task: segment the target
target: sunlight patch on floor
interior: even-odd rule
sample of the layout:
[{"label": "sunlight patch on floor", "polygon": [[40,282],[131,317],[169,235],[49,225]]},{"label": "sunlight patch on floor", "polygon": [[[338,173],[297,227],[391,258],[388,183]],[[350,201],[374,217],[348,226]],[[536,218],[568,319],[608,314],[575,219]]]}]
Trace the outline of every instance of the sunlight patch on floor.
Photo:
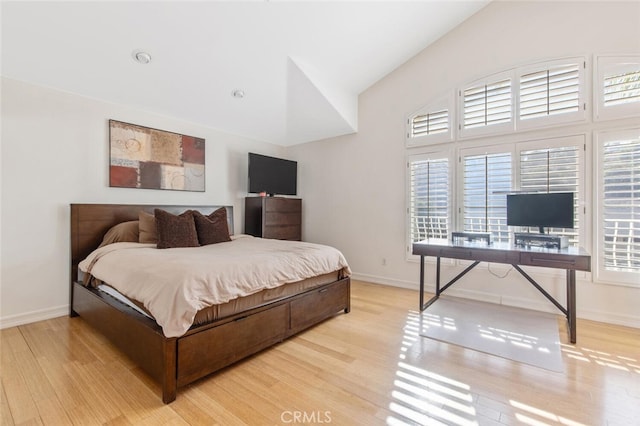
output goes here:
[{"label": "sunlight patch on floor", "polygon": [[[391,413],[386,419],[386,424],[393,426],[404,426],[416,424],[429,425],[478,426],[484,417],[478,415],[475,398],[471,391],[470,385],[426,369],[411,362],[413,354],[409,350],[419,339],[423,327],[445,327],[455,329],[456,325],[454,319],[413,311],[409,311],[406,321],[391,396],[392,400],[388,406]],[[507,401],[515,412],[512,418],[522,424],[533,426],[562,425],[571,426],[586,426],[583,424],[516,400]],[[601,363],[613,368],[634,368],[637,372],[639,363],[636,359],[619,357],[606,353],[568,345],[560,345],[565,355],[586,362]],[[511,332],[507,330],[477,325],[484,337],[499,342],[541,350],[536,338],[525,334]]]},{"label": "sunlight patch on floor", "polygon": [[438,315],[431,314],[427,312],[423,312],[421,316],[418,312],[417,314],[419,323],[427,326],[442,327],[446,329],[455,330],[457,329],[454,318],[447,317],[443,317]]},{"label": "sunlight patch on floor", "polygon": [[[570,426],[585,426],[584,424],[556,415],[552,413],[514,400],[509,400],[510,404],[515,408],[525,412],[527,414],[519,413],[516,414],[516,418],[523,423],[534,426],[545,425],[549,425],[544,421],[551,421],[555,423]],[[537,419],[542,417],[542,420]],[[536,416],[537,418],[531,417]]]},{"label": "sunlight patch on floor", "polygon": [[624,356],[619,356],[606,352],[605,352],[563,344],[561,349],[568,357],[585,362],[594,362],[599,365],[604,366],[623,371],[634,372],[640,375],[640,361],[636,359]]},{"label": "sunlight patch on floor", "polygon": [[486,338],[493,339],[500,342],[509,342],[514,345],[526,348],[532,348],[540,346],[539,340],[537,337],[502,329],[498,329],[494,327],[488,327],[484,328],[480,323],[478,326],[481,337]]},{"label": "sunlight patch on floor", "polygon": [[[411,364],[407,360],[407,350],[420,338],[419,334],[425,321],[419,312],[410,311],[404,328],[404,334],[400,350],[398,366],[394,382],[394,388],[391,393],[392,401],[388,406],[393,415],[387,417],[386,424],[396,426],[413,424],[434,425],[475,426],[479,424],[475,418],[476,414],[469,385],[463,383]],[[455,324],[450,318],[443,321],[431,321],[430,326],[440,326],[455,329]]]}]

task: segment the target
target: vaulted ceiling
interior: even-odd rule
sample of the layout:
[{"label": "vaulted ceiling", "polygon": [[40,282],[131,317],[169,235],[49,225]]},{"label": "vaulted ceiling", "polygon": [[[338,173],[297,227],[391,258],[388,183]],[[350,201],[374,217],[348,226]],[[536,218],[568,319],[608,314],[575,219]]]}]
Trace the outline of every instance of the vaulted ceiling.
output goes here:
[{"label": "vaulted ceiling", "polygon": [[[232,1],[110,2],[2,1],[2,76],[182,119],[230,133],[281,145],[302,143],[357,131],[357,98],[360,93],[486,5],[490,0],[473,1],[375,2]],[[136,62],[132,56],[139,51],[147,52],[152,59],[147,65]],[[244,97],[233,97],[233,91],[243,91]]]}]

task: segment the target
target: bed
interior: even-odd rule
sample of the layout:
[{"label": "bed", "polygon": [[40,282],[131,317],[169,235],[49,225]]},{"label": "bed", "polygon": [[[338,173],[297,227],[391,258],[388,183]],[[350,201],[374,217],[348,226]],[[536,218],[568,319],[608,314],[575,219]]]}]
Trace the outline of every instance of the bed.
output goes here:
[{"label": "bed", "polygon": [[[205,215],[215,212],[221,206],[181,206],[102,204],[71,204],[70,218],[71,254],[70,317],[79,316],[113,343],[161,386],[163,403],[169,403],[175,400],[178,388],[184,386],[275,344],[341,312],[348,313],[350,309],[350,277],[342,270],[283,286],[284,290],[273,289],[268,297],[258,293],[232,300],[215,308],[217,313],[203,316],[179,336],[168,337],[156,320],[135,306],[83,281],[79,265],[101,245],[104,234],[116,224],[137,220],[141,211],[151,213],[158,209],[177,215],[187,210],[196,210]],[[225,206],[229,230],[233,230],[233,207]]]}]

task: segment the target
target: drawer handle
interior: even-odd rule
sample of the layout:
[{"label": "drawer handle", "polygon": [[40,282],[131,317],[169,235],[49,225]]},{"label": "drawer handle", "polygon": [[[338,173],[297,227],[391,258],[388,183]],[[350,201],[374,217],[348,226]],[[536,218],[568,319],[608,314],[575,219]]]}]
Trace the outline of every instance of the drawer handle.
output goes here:
[{"label": "drawer handle", "polygon": [[244,320],[250,316],[247,315],[245,316],[243,316],[238,318],[233,321],[235,322],[239,322],[243,320]]},{"label": "drawer handle", "polygon": [[544,262],[548,263],[565,264],[570,264],[574,265],[576,263],[575,260],[560,260],[544,258],[537,258],[533,257],[530,259],[534,262]]},{"label": "drawer handle", "polygon": [[319,290],[319,293],[323,293],[328,291],[328,288],[324,288],[324,289]]}]

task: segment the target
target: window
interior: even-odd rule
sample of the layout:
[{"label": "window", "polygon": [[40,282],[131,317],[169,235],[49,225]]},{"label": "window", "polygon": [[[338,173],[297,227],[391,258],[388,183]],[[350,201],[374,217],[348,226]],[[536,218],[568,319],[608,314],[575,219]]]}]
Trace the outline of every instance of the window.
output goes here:
[{"label": "window", "polygon": [[[407,241],[412,242],[427,238],[447,238],[452,231],[491,232],[493,241],[509,241],[512,233],[538,230],[506,226],[506,194],[513,192],[574,192],[574,229],[548,229],[547,232],[568,237],[571,246],[584,248],[592,254],[594,281],[640,287],[640,129],[635,118],[640,117],[640,56],[635,52],[629,55],[595,55],[593,68],[587,68],[588,56],[577,56],[519,66],[460,86],[449,97],[443,97],[407,117],[406,144],[411,147],[433,142],[452,142],[440,153],[408,156],[407,217]],[[562,130],[542,129],[562,125],[579,135],[556,137]],[[593,156],[588,155],[587,133],[593,136]],[[590,89],[593,89],[593,117],[588,118]],[[592,163],[586,164],[586,158],[592,158]]]},{"label": "window", "polygon": [[451,93],[447,96],[444,96],[415,112],[407,120],[407,127],[406,142],[407,146],[417,146],[432,143],[446,142],[452,140],[453,136],[453,93]]},{"label": "window", "polygon": [[511,72],[493,76],[472,83],[460,91],[461,103],[461,122],[459,126],[461,136],[467,136],[494,133],[507,130],[513,130],[512,82]]},{"label": "window", "polygon": [[506,221],[506,194],[511,191],[512,181],[511,152],[498,152],[478,154],[470,153],[461,158],[463,173],[463,197],[462,208],[463,230],[471,232],[490,232],[495,241],[508,241],[509,237]]},{"label": "window", "polygon": [[516,130],[525,130],[585,120],[587,107],[586,64],[586,57],[573,57],[559,60],[549,61],[512,69],[474,82],[459,90],[459,107],[460,111],[458,127],[460,138],[504,133]]},{"label": "window", "polygon": [[594,81],[596,100],[595,120],[622,118],[640,115],[640,57],[635,56],[623,57],[617,57],[601,56],[596,59],[596,77]]},{"label": "window", "polygon": [[449,171],[449,159],[447,153],[411,155],[407,161],[408,173],[409,199],[407,209],[409,225],[409,244],[429,238],[448,238],[451,212],[450,202]]},{"label": "window", "polygon": [[544,192],[548,193],[561,192],[572,192],[576,194],[574,198],[574,229],[554,228],[548,229],[548,233],[567,236],[571,246],[579,246],[582,215],[579,208],[583,198],[582,179],[584,164],[584,136],[572,137],[522,143],[518,145],[520,162],[519,167],[519,191],[528,192]]},{"label": "window", "polygon": [[597,253],[597,276],[599,280],[636,285],[640,287],[640,134],[640,129],[602,133],[597,136],[599,151],[597,169],[598,197],[597,232],[598,236]]},{"label": "window", "polygon": [[463,230],[471,232],[490,232],[495,241],[509,242],[511,231],[529,231],[525,228],[514,229],[506,225],[506,195],[514,191],[531,192],[574,192],[574,217],[575,227],[571,229],[548,229],[550,233],[568,236],[571,244],[577,247],[585,238],[579,225],[583,223],[584,183],[584,136],[572,136],[568,137],[519,142],[491,147],[473,148],[461,150],[460,162],[461,168],[462,196],[460,212]]},{"label": "window", "polygon": [[548,62],[524,68],[519,71],[519,88],[518,117],[517,128],[539,127],[554,124],[585,119],[586,95],[584,80],[584,71],[586,67],[586,61],[582,58],[573,58],[568,60]]},{"label": "window", "polygon": [[413,117],[410,123],[411,126],[410,137],[416,137],[441,133],[446,133],[449,129],[448,123],[449,111],[446,109],[437,111],[429,112],[419,114]]},{"label": "window", "polygon": [[631,103],[640,102],[640,68],[626,71],[620,70],[620,72],[614,75],[605,75],[604,80],[604,106],[606,107],[622,105]]}]

